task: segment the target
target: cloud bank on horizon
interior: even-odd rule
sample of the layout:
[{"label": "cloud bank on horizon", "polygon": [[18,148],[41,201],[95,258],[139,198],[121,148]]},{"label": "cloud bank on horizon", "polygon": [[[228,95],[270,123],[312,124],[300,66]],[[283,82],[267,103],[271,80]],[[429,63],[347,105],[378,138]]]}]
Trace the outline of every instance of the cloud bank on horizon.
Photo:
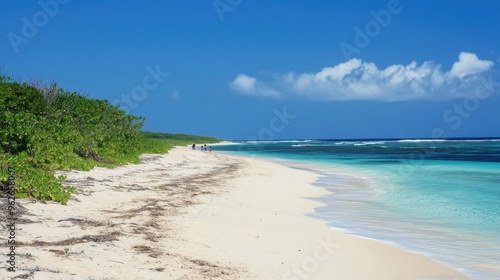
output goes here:
[{"label": "cloud bank on horizon", "polygon": [[331,67],[326,67],[316,73],[303,73],[299,74],[292,72],[272,76],[270,81],[263,81],[245,74],[239,74],[230,84],[231,89],[242,94],[261,97],[278,98],[295,97],[316,100],[367,100],[390,101],[421,100],[445,100],[464,97],[473,93],[484,80],[482,75],[493,67],[493,61],[479,59],[475,53],[461,52],[457,62],[454,63],[449,71],[442,71],[440,65],[428,60],[419,66],[415,61],[407,65],[391,65],[383,69],[378,69],[374,63],[368,62],[355,58]]}]

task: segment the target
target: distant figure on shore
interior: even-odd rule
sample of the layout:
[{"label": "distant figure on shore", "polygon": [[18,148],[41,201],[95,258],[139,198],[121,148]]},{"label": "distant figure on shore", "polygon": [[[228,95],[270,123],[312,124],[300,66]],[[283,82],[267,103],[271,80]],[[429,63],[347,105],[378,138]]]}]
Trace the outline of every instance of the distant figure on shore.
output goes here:
[{"label": "distant figure on shore", "polygon": [[204,146],[204,150],[207,151],[207,148],[205,143]]},{"label": "distant figure on shore", "polygon": [[195,150],[196,149],[196,145],[194,142],[192,145],[192,150]]},{"label": "distant figure on shore", "polygon": [[212,152],[212,146],[209,146],[209,152]]},{"label": "distant figure on shore", "polygon": [[203,144],[202,146],[201,144],[200,149],[203,153],[204,149]]}]

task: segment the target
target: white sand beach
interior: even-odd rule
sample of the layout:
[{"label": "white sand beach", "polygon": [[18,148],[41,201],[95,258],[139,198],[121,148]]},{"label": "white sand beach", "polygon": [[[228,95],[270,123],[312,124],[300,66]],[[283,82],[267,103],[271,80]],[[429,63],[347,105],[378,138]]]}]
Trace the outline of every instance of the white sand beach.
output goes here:
[{"label": "white sand beach", "polygon": [[322,189],[311,185],[317,178],[317,174],[258,159],[223,155],[216,153],[193,151],[187,147],[176,147],[166,155],[142,155],[143,164],[131,164],[113,169],[97,168],[90,171],[58,172],[67,176],[66,184],[76,186],[77,190],[66,206],[55,203],[34,203],[20,201],[24,211],[19,217],[16,252],[18,256],[17,272],[7,274],[2,261],[1,278],[18,276],[24,279],[385,279],[469,279],[465,274],[421,255],[403,250],[391,245],[350,235],[327,228],[326,223],[304,216],[322,204],[309,199],[327,193]]}]

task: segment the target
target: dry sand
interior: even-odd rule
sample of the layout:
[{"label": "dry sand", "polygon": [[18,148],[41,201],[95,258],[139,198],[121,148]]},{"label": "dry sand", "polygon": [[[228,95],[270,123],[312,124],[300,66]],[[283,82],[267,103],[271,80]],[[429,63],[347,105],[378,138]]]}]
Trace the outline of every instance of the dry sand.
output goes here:
[{"label": "dry sand", "polygon": [[[18,261],[16,273],[6,272],[4,259],[0,264],[0,279],[39,279],[385,279],[469,279],[461,273],[421,255],[405,251],[387,244],[348,235],[330,229],[322,222],[306,217],[304,213],[311,212],[321,204],[308,199],[326,194],[323,189],[309,185],[318,178],[316,174],[261,160],[194,151],[185,147],[177,147],[167,155],[142,155],[142,164],[132,164],[112,169],[96,168],[88,172],[76,171],[59,173],[68,176],[66,184],[76,186],[78,190],[66,206],[54,203],[33,203],[21,201],[22,210],[16,235]],[[1,228],[1,243],[5,244],[5,228]],[[1,207],[5,210],[5,202],[3,198]],[[1,247],[3,256],[7,248]]]}]

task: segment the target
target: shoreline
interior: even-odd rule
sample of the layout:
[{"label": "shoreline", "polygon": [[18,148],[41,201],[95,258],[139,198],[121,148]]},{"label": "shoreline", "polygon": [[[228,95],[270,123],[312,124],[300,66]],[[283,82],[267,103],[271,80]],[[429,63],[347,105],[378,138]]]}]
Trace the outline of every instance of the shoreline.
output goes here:
[{"label": "shoreline", "polygon": [[[332,191],[325,188],[325,183],[321,181],[324,178],[331,180],[332,173],[335,173],[334,180],[339,180],[341,185],[361,187],[366,183],[362,182],[370,179],[372,175],[360,173],[360,170],[354,169],[340,165],[335,165],[327,166],[311,162],[303,162],[290,159],[270,157],[250,154],[251,155],[241,155],[244,158],[247,157],[265,161],[285,166],[293,169],[302,170],[316,174],[317,176],[316,180],[309,185],[325,190],[325,194],[319,197],[314,197],[308,198],[322,205],[304,214],[308,218],[323,222],[330,229],[354,237],[368,240],[385,244],[389,246],[395,247],[403,251],[420,255],[430,259],[454,270],[458,272],[469,279],[477,277],[474,273],[460,266],[456,263],[448,262],[446,258],[440,258],[431,252],[417,248],[409,246],[390,239],[385,239],[377,237],[371,237],[362,233],[353,232],[351,227],[337,227],[329,225],[329,221],[323,218],[317,216],[318,212],[318,208],[324,207],[326,204],[325,200],[330,196],[335,195]],[[240,155],[227,151],[227,155],[239,157]],[[338,181],[334,185],[340,184]]]},{"label": "shoreline", "polygon": [[310,185],[320,176],[309,171],[296,169],[261,159],[196,151],[186,147],[177,147],[165,155],[142,155],[142,164],[130,164],[112,169],[96,168],[90,171],[60,172],[69,177],[64,184],[77,186],[77,191],[66,206],[54,203],[31,203],[25,200],[20,203],[25,209],[19,231],[19,269],[12,277],[22,275],[29,279],[289,279],[469,279],[464,274],[424,256],[403,250],[388,244],[346,234],[328,227],[325,222],[305,216],[322,204],[311,199],[327,194],[326,190]]},{"label": "shoreline", "polygon": [[[306,229],[299,238],[293,236],[274,245],[274,251],[262,246],[259,251],[271,250],[275,252],[262,257],[267,262],[275,256],[277,251],[282,253],[276,260],[276,268],[268,267],[257,279],[446,279],[470,279],[466,274],[421,254],[402,249],[392,244],[369,238],[347,234],[341,230],[329,228],[325,221],[305,216],[324,204],[311,200],[331,193],[325,189],[311,185],[322,175],[312,170],[300,168],[300,164],[293,166],[286,166],[286,160],[267,160],[262,157],[253,157],[228,155],[248,161],[270,172],[274,171],[275,177],[267,178],[266,182],[259,181],[260,187],[253,183],[252,172],[243,177],[235,179],[240,187],[225,197],[220,197],[205,209],[203,214],[187,224],[191,233],[190,237],[203,244],[203,240],[211,240],[207,242],[224,248],[223,242],[218,242],[216,236],[225,232],[213,233],[214,227],[210,227],[211,235],[203,231],[208,220],[213,224],[228,223],[223,229],[231,231],[231,236],[239,236],[250,233],[262,239],[272,240],[278,231],[283,236],[296,233],[294,228]],[[267,265],[251,256],[243,258],[245,263],[251,263],[256,272]],[[246,237],[235,238],[242,243],[252,243],[252,248],[259,242]],[[231,252],[232,259],[238,258],[240,248],[225,248],[226,252]],[[269,188],[274,187],[273,208],[269,208]],[[314,254],[321,246],[329,255]],[[290,188],[294,189],[293,196],[282,198],[283,194],[291,191]],[[282,219],[273,219],[273,210],[275,216],[286,213]],[[292,250],[292,244],[300,244],[301,249]],[[283,180],[279,172],[285,173],[289,178]],[[246,217],[246,222],[237,221],[237,217]],[[270,223],[260,226],[264,219],[269,219]],[[325,249],[325,244],[330,244],[330,250]],[[252,225],[246,227],[243,223]],[[278,243],[276,239],[271,243]],[[246,202],[241,201],[246,197]],[[235,229],[230,225],[236,225]]]}]

